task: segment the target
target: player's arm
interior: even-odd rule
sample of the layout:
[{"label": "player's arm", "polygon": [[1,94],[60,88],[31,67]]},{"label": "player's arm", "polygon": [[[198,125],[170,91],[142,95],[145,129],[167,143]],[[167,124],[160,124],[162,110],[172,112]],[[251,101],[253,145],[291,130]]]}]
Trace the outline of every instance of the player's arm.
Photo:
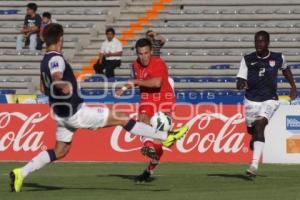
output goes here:
[{"label": "player's arm", "polygon": [[[120,88],[116,90],[116,96],[120,96],[118,97],[122,96],[125,91],[132,88],[136,87],[130,80]],[[134,64],[132,64],[132,69],[131,74],[133,78],[136,78],[134,66]]]},{"label": "player's arm", "polygon": [[162,80],[163,73],[166,73],[164,69],[166,69],[166,67],[165,66],[159,67],[158,65],[158,69],[156,73],[155,71],[153,75],[154,77],[148,80],[140,80],[136,79],[130,80],[120,89],[116,91],[116,95],[118,96],[122,96],[125,91],[134,87],[141,87],[156,88],[160,88],[162,84]]},{"label": "player's arm", "polygon": [[237,80],[237,89],[240,90],[247,89],[247,80],[243,79],[238,77]]},{"label": "player's arm", "polygon": [[132,84],[138,87],[153,88],[159,88],[162,86],[163,82],[163,77],[168,75],[166,64],[162,61],[157,63],[156,62],[156,66],[154,71],[150,74],[150,78],[146,80],[139,80],[137,79],[131,80]]},{"label": "player's arm", "polygon": [[147,80],[139,80],[135,79],[133,80],[129,80],[123,87],[116,91],[116,95],[118,96],[122,96],[125,91],[134,87],[141,87],[156,88],[160,88],[162,84],[162,78],[160,77],[154,77],[154,78]]},{"label": "player's arm", "polygon": [[282,72],[284,76],[289,83],[291,87],[290,94],[291,101],[292,100],[294,100],[297,96],[297,90],[296,85],[294,80],[293,75],[290,69],[287,65],[285,59],[286,58],[282,55],[283,60],[282,69],[281,67],[282,71]]},{"label": "player's arm", "polygon": [[291,100],[294,100],[297,96],[297,90],[296,85],[294,81],[293,75],[290,69],[286,68],[288,69],[283,70],[282,72],[285,78],[286,78],[290,85],[291,86],[290,95]]},{"label": "player's arm", "polygon": [[52,74],[51,75],[53,81],[54,87],[60,90],[65,94],[70,94],[72,91],[72,87],[71,83],[67,82],[62,80],[63,75],[64,74],[60,72],[56,72]]},{"label": "player's arm", "polygon": [[245,62],[245,59],[243,58],[240,64],[239,73],[238,71],[237,78],[237,82],[236,86],[238,90],[248,89],[246,88],[248,88],[247,81],[248,69]]},{"label": "player's arm", "polygon": [[62,80],[64,71],[65,69],[65,63],[62,57],[60,56],[54,56],[56,57],[52,57],[49,62],[49,67],[51,75],[53,87],[60,90],[65,94],[70,94],[72,91],[72,87],[71,83],[67,82]]},{"label": "player's arm", "polygon": [[147,80],[140,80],[134,79],[136,80],[131,80],[132,85],[134,85],[140,87],[155,88],[160,88],[162,84],[162,77],[154,77],[154,78]]}]

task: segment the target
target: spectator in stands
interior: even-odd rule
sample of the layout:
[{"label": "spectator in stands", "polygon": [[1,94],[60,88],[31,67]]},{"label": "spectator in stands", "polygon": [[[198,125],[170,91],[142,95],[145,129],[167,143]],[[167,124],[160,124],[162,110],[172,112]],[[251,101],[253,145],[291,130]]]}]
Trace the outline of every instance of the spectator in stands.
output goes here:
[{"label": "spectator in stands", "polygon": [[123,52],[123,48],[121,43],[115,36],[115,30],[112,28],[108,28],[106,31],[106,35],[107,39],[103,42],[99,55],[99,58],[97,62],[94,66],[95,73],[100,74],[104,74],[102,70],[105,70],[105,74],[108,78],[113,77],[115,76],[114,71],[115,67],[120,67],[121,63],[121,59]]},{"label": "spectator in stands", "polygon": [[39,36],[41,37],[38,37],[37,42],[37,50],[42,50],[42,48],[44,41],[43,36],[44,28],[51,23],[56,23],[56,20],[52,20],[52,16],[50,12],[44,12],[42,15],[42,23],[40,29]]},{"label": "spectator in stands", "polygon": [[157,33],[151,30],[148,30],[146,33],[146,38],[150,40],[152,44],[152,55],[154,56],[158,56],[158,58],[161,54],[161,51],[160,51],[162,47],[163,47],[166,42],[166,39],[164,37]]},{"label": "spectator in stands", "polygon": [[42,19],[41,18],[36,12],[38,7],[37,6],[35,3],[29,3],[27,4],[26,15],[24,21],[24,25],[22,29],[21,28],[21,33],[17,38],[16,50],[19,51],[21,51],[23,47],[23,43],[25,40],[25,46],[29,41],[29,49],[32,50],[36,50],[37,44],[37,39],[39,36],[39,31],[41,24]]}]

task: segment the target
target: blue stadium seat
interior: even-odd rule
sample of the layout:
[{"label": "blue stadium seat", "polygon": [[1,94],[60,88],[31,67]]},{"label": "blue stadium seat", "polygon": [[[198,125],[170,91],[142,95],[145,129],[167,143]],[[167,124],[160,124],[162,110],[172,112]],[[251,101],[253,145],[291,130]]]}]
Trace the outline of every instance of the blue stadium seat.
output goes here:
[{"label": "blue stadium seat", "polygon": [[196,81],[200,78],[190,77],[175,77],[173,78],[174,82],[198,82]]},{"label": "blue stadium seat", "polygon": [[300,82],[300,77],[294,77],[295,82],[298,83]]},{"label": "blue stadium seat", "polygon": [[0,95],[11,94],[16,94],[16,91],[11,89],[1,89],[0,91]]},{"label": "blue stadium seat", "polygon": [[129,80],[131,78],[129,77],[121,77],[107,78],[99,76],[89,76],[91,77],[87,77],[84,81],[85,82],[106,82],[104,81],[113,82],[124,82]]},{"label": "blue stadium seat", "polygon": [[215,81],[214,78],[210,77],[204,77],[199,79],[198,78],[198,82],[214,82]]},{"label": "blue stadium seat", "polygon": [[277,80],[277,82],[281,83],[286,82],[287,82],[285,78],[283,77],[278,77]]},{"label": "blue stadium seat", "polygon": [[219,78],[214,78],[215,82],[225,82],[223,83],[228,82],[236,82],[236,78],[234,77],[217,77]]},{"label": "blue stadium seat", "polygon": [[229,64],[217,64],[219,65],[214,65],[210,66],[210,69],[229,69],[231,65]]},{"label": "blue stadium seat", "polygon": [[278,90],[277,92],[279,96],[284,96],[289,95],[289,90]]},{"label": "blue stadium seat", "polygon": [[10,9],[6,10],[0,10],[0,15],[5,15],[3,14],[8,15],[18,14],[19,10],[13,9]]},{"label": "blue stadium seat", "polygon": [[293,64],[289,65],[290,68],[293,69],[300,69],[300,64]]}]

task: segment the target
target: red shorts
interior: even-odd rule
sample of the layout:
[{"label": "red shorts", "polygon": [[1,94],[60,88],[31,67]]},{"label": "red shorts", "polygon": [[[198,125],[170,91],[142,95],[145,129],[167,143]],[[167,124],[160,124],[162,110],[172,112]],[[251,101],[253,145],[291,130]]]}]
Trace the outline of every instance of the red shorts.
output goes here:
[{"label": "red shorts", "polygon": [[144,114],[150,117],[151,117],[157,112],[164,112],[170,115],[171,116],[174,111],[174,102],[163,102],[165,103],[157,102],[141,102],[139,106],[139,112],[140,114]]}]

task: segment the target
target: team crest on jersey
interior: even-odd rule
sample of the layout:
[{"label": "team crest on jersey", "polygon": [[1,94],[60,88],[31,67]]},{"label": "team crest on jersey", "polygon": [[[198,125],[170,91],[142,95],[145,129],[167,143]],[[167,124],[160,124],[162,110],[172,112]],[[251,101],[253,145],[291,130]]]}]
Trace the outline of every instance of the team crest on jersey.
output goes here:
[{"label": "team crest on jersey", "polygon": [[59,67],[59,65],[57,61],[54,61],[50,63],[51,68],[53,69]]},{"label": "team crest on jersey", "polygon": [[270,60],[269,63],[270,66],[273,67],[277,64],[276,63],[275,60]]}]

